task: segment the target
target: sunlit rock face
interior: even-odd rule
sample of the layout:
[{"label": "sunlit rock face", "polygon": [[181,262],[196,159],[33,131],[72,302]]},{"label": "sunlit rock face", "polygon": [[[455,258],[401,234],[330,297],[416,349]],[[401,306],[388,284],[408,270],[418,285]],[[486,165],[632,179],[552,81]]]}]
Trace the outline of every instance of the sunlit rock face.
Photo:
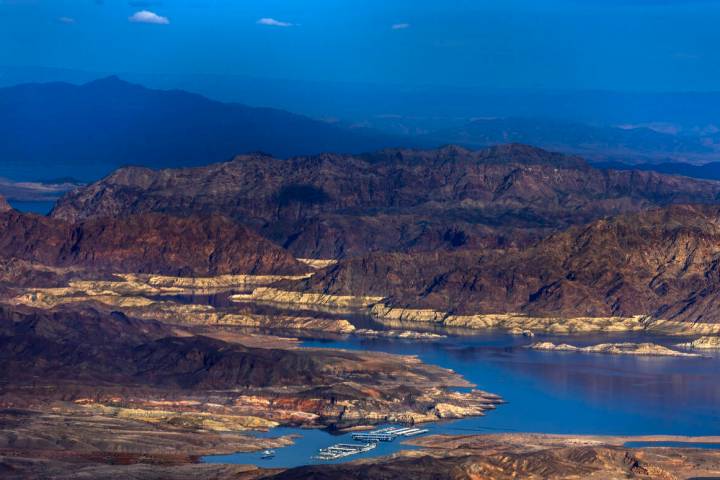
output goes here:
[{"label": "sunlit rock face", "polygon": [[691,341],[679,344],[677,346],[682,348],[716,350],[720,350],[720,336],[702,336],[702,337],[695,339]]},{"label": "sunlit rock face", "polygon": [[12,208],[4,197],[0,196],[0,212],[5,212],[11,210]]}]

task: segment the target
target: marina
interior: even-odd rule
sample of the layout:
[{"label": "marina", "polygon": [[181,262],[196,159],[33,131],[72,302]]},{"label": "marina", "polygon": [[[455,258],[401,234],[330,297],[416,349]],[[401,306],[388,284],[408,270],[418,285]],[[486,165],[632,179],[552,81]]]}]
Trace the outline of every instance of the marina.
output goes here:
[{"label": "marina", "polygon": [[430,430],[426,429],[414,428],[404,428],[390,427],[369,432],[359,433],[354,433],[352,436],[353,440],[369,442],[378,442],[380,441],[387,442],[395,440],[398,436],[410,437],[426,433]]},{"label": "marina", "polygon": [[334,460],[370,451],[377,447],[377,443],[355,444],[344,444],[336,444],[326,448],[319,449],[318,454],[313,457],[313,459],[320,460]]},{"label": "marina", "polygon": [[320,448],[317,454],[311,458],[322,461],[335,460],[357,454],[368,452],[377,448],[379,442],[391,442],[400,437],[412,437],[429,432],[429,430],[411,427],[388,427],[368,432],[361,432],[352,434],[352,440],[364,443],[350,444],[340,443],[324,448]]}]

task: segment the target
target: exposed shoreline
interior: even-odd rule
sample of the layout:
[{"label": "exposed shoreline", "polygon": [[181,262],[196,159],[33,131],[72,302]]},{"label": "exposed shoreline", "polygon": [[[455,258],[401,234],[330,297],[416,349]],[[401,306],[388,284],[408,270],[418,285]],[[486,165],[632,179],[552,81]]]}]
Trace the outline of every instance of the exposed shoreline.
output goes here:
[{"label": "exposed shoreline", "polygon": [[630,317],[535,317],[517,313],[458,315],[431,309],[407,308],[392,307],[384,304],[384,297],[364,296],[336,295],[290,291],[272,287],[255,288],[251,293],[234,296],[235,301],[251,301],[276,305],[282,305],[302,310],[323,312],[328,310],[341,313],[361,313],[366,314],[379,321],[415,323],[419,325],[465,328],[475,330],[504,330],[512,332],[527,332],[528,337],[535,333],[569,334],[581,333],[643,332],[682,336],[707,335],[720,335],[720,324],[682,322],[662,319],[655,319],[646,315],[638,315]]}]

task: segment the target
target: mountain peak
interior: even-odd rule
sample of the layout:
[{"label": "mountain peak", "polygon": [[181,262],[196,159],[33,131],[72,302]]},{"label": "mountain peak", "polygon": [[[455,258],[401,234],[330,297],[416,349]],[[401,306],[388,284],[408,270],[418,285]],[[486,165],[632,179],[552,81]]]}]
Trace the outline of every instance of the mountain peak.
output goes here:
[{"label": "mountain peak", "polygon": [[[48,177],[71,174],[84,181],[96,180],[122,165],[133,164],[155,168],[195,166],[224,161],[242,152],[269,152],[280,158],[298,155],[312,155],[325,151],[360,152],[373,150],[397,141],[380,133],[359,132],[284,111],[214,101],[197,94],[180,90],[159,90],[128,82],[116,76],[108,76],[79,86],[71,84],[27,84],[19,92],[17,87],[0,88],[0,123],[5,131],[0,146],[0,158],[23,158],[23,163],[13,170],[14,177],[34,178],[40,170]],[[44,141],[28,141],[31,135]],[[46,161],[52,155],[54,162]]]},{"label": "mountain peak", "polygon": [[145,87],[127,81],[122,79],[116,75],[112,75],[88,82],[82,85],[82,88],[87,89],[109,90],[126,89],[140,89],[145,90]]},{"label": "mountain peak", "polygon": [[589,168],[589,164],[581,157],[553,152],[537,147],[520,143],[510,143],[493,146],[479,151],[481,158],[488,160],[498,159],[504,162],[516,162],[526,164],[537,164],[550,165],[565,168]]}]

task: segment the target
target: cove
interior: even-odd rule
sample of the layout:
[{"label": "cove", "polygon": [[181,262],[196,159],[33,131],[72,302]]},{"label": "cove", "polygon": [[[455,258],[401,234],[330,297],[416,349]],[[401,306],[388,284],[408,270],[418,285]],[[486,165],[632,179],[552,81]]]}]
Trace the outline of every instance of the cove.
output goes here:
[{"label": "cove", "polygon": [[[454,335],[432,342],[405,341],[387,338],[370,339],[354,336],[302,339],[306,347],[374,351],[405,355],[416,355],[425,362],[454,370],[481,389],[498,394],[507,402],[485,416],[425,425],[433,433],[453,434],[515,432],[615,435],[717,435],[720,431],[720,358],[717,352],[709,352],[710,358],[650,357],[564,352],[533,351],[524,347],[534,341],[564,342],[579,346],[620,341],[652,342],[668,346],[682,342],[683,338],[641,335],[550,336],[540,335],[532,340],[502,333],[484,333],[471,335]],[[289,467],[314,463],[310,457],[319,449],[334,443],[351,442],[350,435],[334,435],[324,430],[308,430],[293,428],[279,428],[262,435],[277,436],[287,434],[301,435],[294,445],[277,450],[277,456],[270,460],[260,460],[257,453],[203,457],[203,461],[225,463],[250,463],[266,466]],[[407,447],[398,439],[365,454],[342,459],[346,461],[371,456],[386,455]]]}]

